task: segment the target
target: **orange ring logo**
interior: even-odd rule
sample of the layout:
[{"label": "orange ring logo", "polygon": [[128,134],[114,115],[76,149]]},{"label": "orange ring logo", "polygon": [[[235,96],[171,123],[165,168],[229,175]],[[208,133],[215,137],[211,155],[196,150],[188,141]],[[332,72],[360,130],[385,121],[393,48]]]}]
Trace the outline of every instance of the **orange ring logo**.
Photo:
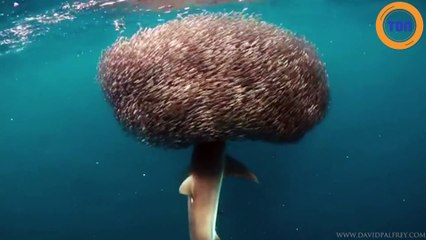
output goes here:
[{"label": "orange ring logo", "polygon": [[[399,50],[407,49],[415,45],[420,39],[422,35],[424,25],[422,17],[419,11],[412,5],[408,3],[404,2],[393,2],[383,8],[380,12],[376,20],[376,31],[380,40],[387,46],[394,49]],[[401,17],[401,13],[404,15],[409,16],[409,20],[404,20],[391,21],[387,19],[393,14],[394,15],[399,14],[399,17]],[[400,36],[409,34],[409,36],[402,40],[395,40],[391,35],[391,33]]]}]

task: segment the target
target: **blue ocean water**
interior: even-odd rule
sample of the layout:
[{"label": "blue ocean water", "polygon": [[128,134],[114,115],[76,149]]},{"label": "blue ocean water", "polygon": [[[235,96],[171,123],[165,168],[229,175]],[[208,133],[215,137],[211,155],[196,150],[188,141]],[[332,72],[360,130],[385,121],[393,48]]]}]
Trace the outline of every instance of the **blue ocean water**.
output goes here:
[{"label": "blue ocean water", "polygon": [[[186,198],[178,194],[178,187],[185,177],[192,149],[168,150],[147,146],[125,133],[115,119],[96,78],[98,62],[101,52],[121,36],[130,36],[141,27],[152,27],[181,15],[205,11],[218,12],[241,11],[256,14],[262,19],[289,29],[313,42],[327,65],[332,101],[326,119],[297,144],[281,145],[247,141],[229,143],[228,152],[251,168],[261,181],[258,185],[243,180],[230,178],[224,181],[218,220],[218,232],[222,239],[266,240],[289,239],[337,239],[336,232],[426,232],[426,87],[425,66],[426,44],[424,36],[413,48],[402,51],[392,50],[379,41],[375,29],[375,20],[380,10],[391,1],[345,0],[267,0],[248,3],[236,3],[168,12],[135,11],[133,6],[102,7],[62,1],[15,1],[20,5],[14,7],[14,1],[0,1],[0,240],[103,239],[188,239]],[[425,17],[426,2],[410,0]],[[124,24],[125,29],[115,29],[114,22]]]}]

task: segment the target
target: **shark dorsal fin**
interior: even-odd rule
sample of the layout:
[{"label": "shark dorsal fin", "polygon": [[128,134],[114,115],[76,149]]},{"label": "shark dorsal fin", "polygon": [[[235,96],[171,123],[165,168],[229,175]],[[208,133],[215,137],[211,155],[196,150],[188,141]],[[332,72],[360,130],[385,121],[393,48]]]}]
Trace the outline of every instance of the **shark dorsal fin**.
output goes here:
[{"label": "shark dorsal fin", "polygon": [[179,193],[183,195],[190,195],[192,191],[193,187],[193,177],[194,176],[190,175],[183,181],[179,188]]},{"label": "shark dorsal fin", "polygon": [[233,176],[242,177],[254,182],[258,183],[258,179],[256,175],[249,170],[246,166],[234,158],[228,155],[226,155],[225,172],[226,176]]}]

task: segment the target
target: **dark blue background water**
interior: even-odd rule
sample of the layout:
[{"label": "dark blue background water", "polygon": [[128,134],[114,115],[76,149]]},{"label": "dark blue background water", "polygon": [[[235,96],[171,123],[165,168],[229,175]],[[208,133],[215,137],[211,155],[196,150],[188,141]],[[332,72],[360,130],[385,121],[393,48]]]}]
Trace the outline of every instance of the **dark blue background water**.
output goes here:
[{"label": "dark blue background water", "polygon": [[[101,239],[188,239],[186,207],[186,198],[178,194],[178,187],[185,177],[191,150],[166,150],[147,146],[126,135],[115,120],[96,79],[98,60],[101,52],[120,35],[129,36],[140,27],[151,27],[176,16],[176,12],[159,14],[142,11],[133,12],[128,8],[93,8],[69,12],[62,2],[51,1],[44,3],[28,0],[15,9],[11,0],[0,3],[0,240]],[[242,161],[256,173],[260,181],[259,185],[237,179],[224,180],[217,230],[222,239],[325,239],[336,239],[336,232],[351,231],[403,231],[426,232],[426,88],[425,65],[426,45],[424,36],[414,48],[403,51],[389,49],[379,41],[375,31],[375,20],[378,13],[389,1],[287,0],[256,3],[232,4],[206,8],[210,11],[243,11],[259,14],[263,20],[280,25],[306,37],[317,46],[328,68],[332,100],[329,113],[325,120],[296,145],[275,145],[258,142],[233,142],[228,145],[228,152]],[[74,19],[65,19],[56,23],[41,23],[28,17],[51,16],[69,13]],[[127,25],[122,33],[115,31],[113,23],[117,18]],[[413,4],[426,16],[426,2],[412,0]],[[189,12],[201,12],[192,8]]]}]

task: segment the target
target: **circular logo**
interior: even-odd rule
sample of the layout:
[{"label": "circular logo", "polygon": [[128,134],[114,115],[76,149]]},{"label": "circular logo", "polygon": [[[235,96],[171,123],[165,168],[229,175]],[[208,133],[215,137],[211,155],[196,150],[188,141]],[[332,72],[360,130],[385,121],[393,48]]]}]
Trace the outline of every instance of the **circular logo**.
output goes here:
[{"label": "circular logo", "polygon": [[404,2],[393,2],[383,8],[380,12],[376,20],[376,29],[379,39],[387,46],[394,49],[401,50],[409,48],[415,45],[420,39],[422,35],[424,26],[422,17],[419,11],[411,4]]}]

